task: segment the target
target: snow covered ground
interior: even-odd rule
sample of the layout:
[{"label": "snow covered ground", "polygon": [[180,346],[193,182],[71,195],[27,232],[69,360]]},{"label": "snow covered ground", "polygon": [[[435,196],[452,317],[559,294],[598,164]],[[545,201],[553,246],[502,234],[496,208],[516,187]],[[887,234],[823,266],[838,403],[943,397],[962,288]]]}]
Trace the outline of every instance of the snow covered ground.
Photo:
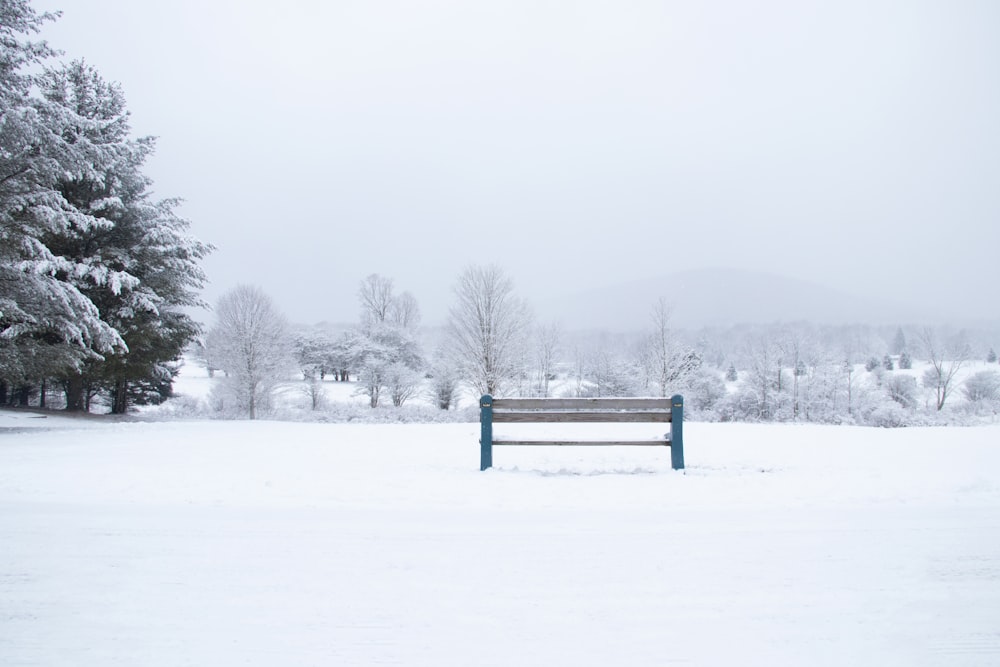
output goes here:
[{"label": "snow covered ground", "polygon": [[686,424],[687,471],[670,471],[668,450],[656,448],[504,448],[495,450],[496,469],[478,472],[477,424],[325,424],[254,422],[119,423],[0,410],[0,662],[4,665],[704,665],[1000,665],[1000,426],[886,430],[808,425]]}]

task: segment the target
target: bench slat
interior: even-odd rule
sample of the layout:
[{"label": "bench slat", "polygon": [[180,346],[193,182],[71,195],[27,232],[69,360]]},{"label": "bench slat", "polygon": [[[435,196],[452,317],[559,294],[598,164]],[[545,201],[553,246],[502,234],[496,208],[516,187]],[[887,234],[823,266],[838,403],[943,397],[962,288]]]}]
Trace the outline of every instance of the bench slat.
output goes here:
[{"label": "bench slat", "polygon": [[671,422],[671,413],[662,411],[595,412],[528,411],[524,412],[502,411],[494,411],[492,420],[496,423],[594,423],[606,422],[610,423]]},{"label": "bench slat", "polygon": [[496,446],[505,445],[528,446],[670,446],[670,441],[665,439],[659,439],[628,441],[563,441],[543,440],[493,440],[492,444]]},{"label": "bench slat", "polygon": [[510,409],[521,410],[541,409],[546,410],[631,410],[638,409],[653,410],[657,409],[670,410],[670,398],[494,398],[492,407],[496,410]]}]

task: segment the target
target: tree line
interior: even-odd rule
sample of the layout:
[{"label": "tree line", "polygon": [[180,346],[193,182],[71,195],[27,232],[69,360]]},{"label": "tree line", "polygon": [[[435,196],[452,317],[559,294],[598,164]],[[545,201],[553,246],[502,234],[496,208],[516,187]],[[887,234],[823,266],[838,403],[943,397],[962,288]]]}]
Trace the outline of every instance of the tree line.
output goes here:
[{"label": "tree line", "polygon": [[[410,293],[397,294],[392,279],[374,273],[359,283],[359,323],[337,333],[321,326],[291,328],[260,288],[240,286],[219,301],[217,322],[204,341],[202,355],[208,368],[225,371],[216,388],[216,406],[238,416],[256,416],[261,405],[271,406],[275,389],[293,375],[303,378],[312,410],[324,408],[324,379],[350,380],[372,408],[390,404],[398,407],[419,394],[443,410],[453,408],[460,395],[580,396],[599,397],[685,394],[691,415],[701,419],[735,421],[805,421],[893,426],[931,422],[957,391],[964,400],[962,409],[981,415],[1000,410],[1000,370],[967,371],[974,355],[971,333],[919,327],[891,331],[869,327],[837,327],[795,323],[686,331],[671,326],[671,305],[663,298],[651,305],[648,330],[626,334],[566,332],[556,323],[536,323],[526,301],[517,295],[510,277],[498,266],[469,266],[456,280],[447,325],[431,332],[419,329],[419,305]],[[227,314],[233,299],[245,300],[243,322],[267,313],[272,323],[235,327]],[[997,363],[996,353],[990,348],[984,363]],[[255,380],[254,367],[272,380]],[[911,370],[919,354],[919,372]],[[258,355],[267,346],[273,355]]]},{"label": "tree line", "polygon": [[104,394],[112,412],[123,413],[133,404],[158,401],[169,395],[183,349],[201,332],[199,326],[183,309],[202,305],[198,295],[206,279],[198,263],[213,249],[188,234],[189,223],[177,214],[178,199],[155,199],[144,166],[156,147],[154,137],[133,137],[123,90],[82,60],[55,63],[56,51],[35,36],[59,14],[35,12],[27,0],[0,1],[0,404],[27,404],[32,399],[45,406],[48,392],[59,391],[68,410],[88,410],[95,395]]}]

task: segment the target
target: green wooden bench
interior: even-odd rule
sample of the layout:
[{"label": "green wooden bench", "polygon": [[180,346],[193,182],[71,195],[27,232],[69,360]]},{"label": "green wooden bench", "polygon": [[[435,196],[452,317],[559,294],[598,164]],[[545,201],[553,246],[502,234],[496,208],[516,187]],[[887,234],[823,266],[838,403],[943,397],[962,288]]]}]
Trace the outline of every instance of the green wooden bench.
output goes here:
[{"label": "green wooden bench", "polygon": [[[669,446],[671,450],[672,469],[684,469],[682,428],[683,424],[683,397],[678,395],[668,398],[494,398],[487,394],[480,399],[481,445],[481,471],[492,467],[492,447],[500,446]],[[493,437],[493,423],[619,423],[623,422],[635,423],[644,422],[670,423],[670,434],[639,440],[520,440]]]}]

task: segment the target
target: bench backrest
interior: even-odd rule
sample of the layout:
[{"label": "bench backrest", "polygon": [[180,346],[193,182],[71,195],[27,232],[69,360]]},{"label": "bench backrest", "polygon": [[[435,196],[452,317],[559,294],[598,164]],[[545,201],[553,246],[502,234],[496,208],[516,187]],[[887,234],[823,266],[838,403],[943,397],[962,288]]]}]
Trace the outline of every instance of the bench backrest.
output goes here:
[{"label": "bench backrest", "polygon": [[665,398],[504,398],[492,400],[493,421],[512,423],[556,422],[670,422],[672,418],[671,399]]}]

